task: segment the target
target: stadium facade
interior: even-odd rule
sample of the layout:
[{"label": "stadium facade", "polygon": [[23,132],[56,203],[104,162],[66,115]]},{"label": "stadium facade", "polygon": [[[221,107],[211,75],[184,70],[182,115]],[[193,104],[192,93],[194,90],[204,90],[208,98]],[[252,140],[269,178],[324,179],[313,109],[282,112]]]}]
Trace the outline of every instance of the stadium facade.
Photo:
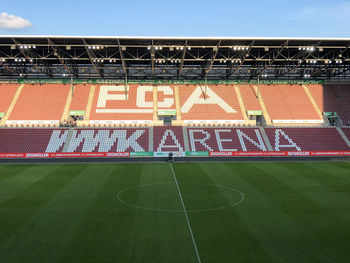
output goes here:
[{"label": "stadium facade", "polygon": [[333,155],[342,156],[350,154],[350,110],[349,68],[350,62],[349,45],[350,39],[218,38],[113,37],[21,36],[0,36],[0,93],[0,157],[55,157],[96,156],[106,157],[129,156],[161,156],[174,151],[179,156],[244,156]]}]

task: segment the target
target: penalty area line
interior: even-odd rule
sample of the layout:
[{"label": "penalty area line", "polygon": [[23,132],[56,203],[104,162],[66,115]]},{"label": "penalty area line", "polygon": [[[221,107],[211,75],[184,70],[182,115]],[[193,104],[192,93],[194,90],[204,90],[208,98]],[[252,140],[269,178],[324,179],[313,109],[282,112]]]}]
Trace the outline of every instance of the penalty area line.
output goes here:
[{"label": "penalty area line", "polygon": [[185,205],[183,199],[181,191],[175,174],[172,163],[170,161],[170,165],[174,179],[175,183],[176,184],[180,199],[184,212],[187,223],[192,240],[196,254],[197,258],[199,263],[201,263],[201,261],[197,246],[193,233],[189,219]]}]

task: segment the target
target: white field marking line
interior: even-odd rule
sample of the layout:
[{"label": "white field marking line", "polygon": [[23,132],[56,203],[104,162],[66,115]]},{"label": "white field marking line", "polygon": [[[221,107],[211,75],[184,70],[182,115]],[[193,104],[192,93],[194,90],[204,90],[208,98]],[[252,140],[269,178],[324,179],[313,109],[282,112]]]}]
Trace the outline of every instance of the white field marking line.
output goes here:
[{"label": "white field marking line", "polygon": [[[141,209],[149,211],[166,212],[175,213],[184,212],[182,208],[178,210],[164,209],[160,209],[149,207],[143,207],[135,205],[124,200],[121,196],[126,192],[130,190],[135,189],[139,187],[145,187],[149,186],[158,185],[177,184],[174,182],[164,182],[166,183],[161,183],[145,184],[123,189],[123,190],[118,193],[116,198],[122,203],[126,205],[134,208]],[[226,206],[216,207],[205,209],[196,209],[190,210],[186,209],[187,213],[202,212],[207,212],[219,210],[236,206],[244,200],[244,194],[240,191],[236,189],[233,188],[220,185],[209,184],[203,183],[192,183],[186,182],[186,184],[200,185],[211,186],[215,186],[215,187],[224,189],[236,192],[241,196],[241,199]],[[179,182],[179,184],[184,184],[180,182]]]},{"label": "white field marking line", "polygon": [[177,188],[179,195],[184,211],[185,216],[187,223],[191,236],[195,250],[198,260],[199,263],[201,263],[200,255],[199,254],[195,239],[193,233],[188,216],[187,212],[183,199],[181,192],[176,176],[171,162],[170,161],[170,165],[172,172]]}]

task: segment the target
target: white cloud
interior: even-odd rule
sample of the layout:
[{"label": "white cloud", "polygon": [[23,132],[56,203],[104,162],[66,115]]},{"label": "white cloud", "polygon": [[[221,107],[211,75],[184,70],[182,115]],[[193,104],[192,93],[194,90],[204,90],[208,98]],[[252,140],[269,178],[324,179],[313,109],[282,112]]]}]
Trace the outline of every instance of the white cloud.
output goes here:
[{"label": "white cloud", "polygon": [[5,12],[1,12],[3,13],[0,13],[0,29],[9,29],[7,30],[15,29],[19,29],[29,27],[33,26],[32,25],[32,23],[30,21],[18,16],[12,15]]}]

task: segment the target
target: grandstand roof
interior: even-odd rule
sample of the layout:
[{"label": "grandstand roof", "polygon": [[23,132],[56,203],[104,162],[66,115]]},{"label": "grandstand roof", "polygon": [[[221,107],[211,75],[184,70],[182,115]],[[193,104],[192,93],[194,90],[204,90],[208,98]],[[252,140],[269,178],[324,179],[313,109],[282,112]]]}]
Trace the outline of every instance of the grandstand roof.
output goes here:
[{"label": "grandstand roof", "polygon": [[350,53],[349,49],[350,38],[301,38],[223,37],[139,37],[95,36],[20,36],[2,35],[0,39],[0,79],[35,78],[66,78],[70,76],[77,78],[134,79],[183,79],[188,80],[207,79],[249,80],[258,78],[275,80],[284,79],[297,80],[301,79],[322,80],[350,79]]}]

